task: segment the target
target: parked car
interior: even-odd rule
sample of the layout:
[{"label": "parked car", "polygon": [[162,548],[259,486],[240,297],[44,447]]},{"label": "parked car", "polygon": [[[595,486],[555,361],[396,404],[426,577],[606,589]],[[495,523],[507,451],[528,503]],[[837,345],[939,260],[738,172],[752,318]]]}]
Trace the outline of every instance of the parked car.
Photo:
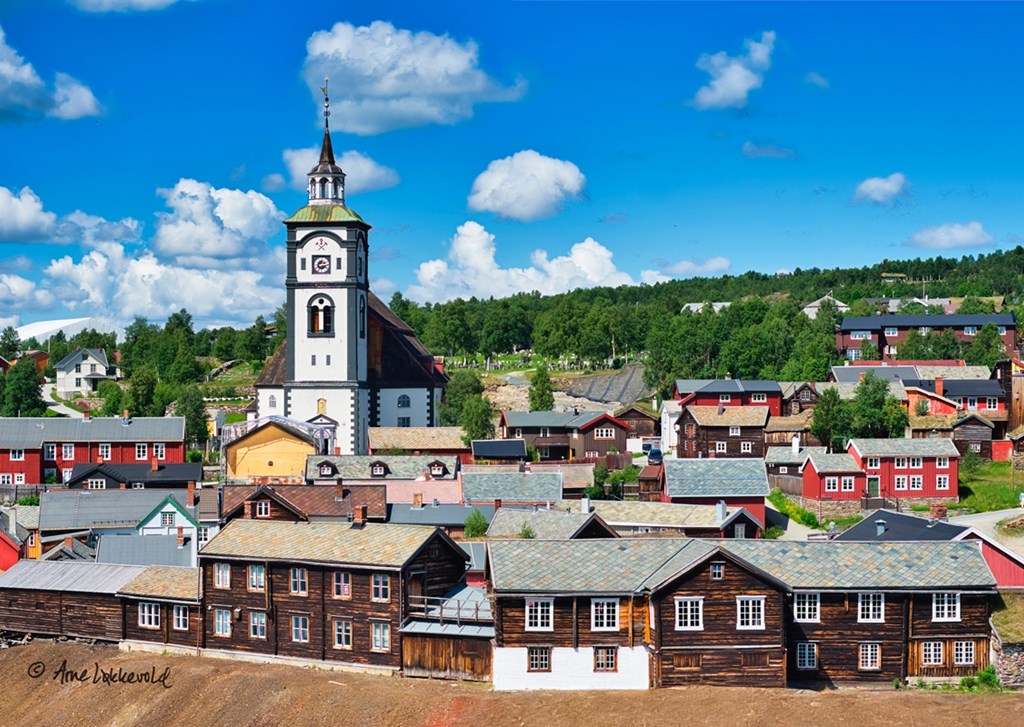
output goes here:
[{"label": "parked car", "polygon": [[657,448],[651,448],[647,453],[647,461],[648,465],[655,465],[662,464],[663,460],[663,453],[661,449]]}]

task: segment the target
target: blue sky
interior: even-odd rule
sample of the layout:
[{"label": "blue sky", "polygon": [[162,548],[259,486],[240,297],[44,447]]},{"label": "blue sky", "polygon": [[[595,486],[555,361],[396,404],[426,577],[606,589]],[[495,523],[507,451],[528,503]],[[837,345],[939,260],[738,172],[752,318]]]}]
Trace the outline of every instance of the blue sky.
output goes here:
[{"label": "blue sky", "polygon": [[0,14],[0,324],[93,315],[99,325],[122,325],[137,314],[158,322],[183,306],[203,325],[248,324],[259,314],[268,315],[284,300],[283,218],[305,203],[302,186],[322,131],[320,79],[330,76],[334,149],[348,175],[348,203],[371,224],[371,285],[386,301],[396,289],[418,302],[664,280],[672,277],[871,264],[886,259],[973,254],[1019,244],[1024,173],[1019,35],[1024,4],[888,3],[326,2],[292,6],[256,0],[3,0]]}]

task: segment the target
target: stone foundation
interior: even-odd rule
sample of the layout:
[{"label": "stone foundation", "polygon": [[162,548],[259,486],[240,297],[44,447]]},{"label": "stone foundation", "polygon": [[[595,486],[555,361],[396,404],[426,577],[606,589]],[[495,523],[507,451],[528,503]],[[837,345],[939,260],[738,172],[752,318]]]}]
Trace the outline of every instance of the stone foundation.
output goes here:
[{"label": "stone foundation", "polygon": [[1005,687],[1018,688],[1024,687],[1024,644],[1000,644],[999,639],[992,639],[993,660],[1000,683]]}]

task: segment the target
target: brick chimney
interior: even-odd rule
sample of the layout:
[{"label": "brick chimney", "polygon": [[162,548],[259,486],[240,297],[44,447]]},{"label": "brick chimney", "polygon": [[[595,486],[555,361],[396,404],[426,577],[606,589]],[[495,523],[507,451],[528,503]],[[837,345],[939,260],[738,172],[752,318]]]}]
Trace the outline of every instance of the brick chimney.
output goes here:
[{"label": "brick chimney", "polygon": [[195,481],[189,481],[187,487],[187,507],[194,507],[196,503],[196,485]]},{"label": "brick chimney", "polygon": [[494,508],[496,511],[502,507],[502,500],[500,499],[495,499],[494,502]]},{"label": "brick chimney", "polygon": [[159,467],[158,460],[155,456],[151,460],[151,471],[155,472],[158,471]]},{"label": "brick chimney", "polygon": [[74,537],[70,535],[66,535],[64,539],[64,546],[69,549],[73,548],[74,541]]},{"label": "brick chimney", "polygon": [[866,377],[866,372],[864,371],[860,371],[858,379],[860,383],[864,382],[864,381]]},{"label": "brick chimney", "polygon": [[184,526],[177,526],[176,542],[178,548],[184,547]]},{"label": "brick chimney", "polygon": [[123,482],[122,482],[120,483],[119,484],[119,489],[123,490],[127,489],[127,483]]},{"label": "brick chimney", "polygon": [[418,509],[423,509],[423,493],[413,493],[413,508]]},{"label": "brick chimney", "polygon": [[336,491],[335,500],[341,502],[344,498],[344,493],[343,480],[339,477],[336,484]]},{"label": "brick chimney", "polygon": [[930,518],[933,520],[946,520],[948,516],[948,509],[946,504],[939,503],[935,503],[930,506]]},{"label": "brick chimney", "polygon": [[368,509],[367,505],[360,505],[355,507],[353,512],[354,516],[354,523],[358,525],[362,525],[366,523],[367,519],[367,513]]},{"label": "brick chimney", "polygon": [[934,381],[935,385],[935,392],[937,396],[944,396],[944,380],[942,376],[936,376]]}]

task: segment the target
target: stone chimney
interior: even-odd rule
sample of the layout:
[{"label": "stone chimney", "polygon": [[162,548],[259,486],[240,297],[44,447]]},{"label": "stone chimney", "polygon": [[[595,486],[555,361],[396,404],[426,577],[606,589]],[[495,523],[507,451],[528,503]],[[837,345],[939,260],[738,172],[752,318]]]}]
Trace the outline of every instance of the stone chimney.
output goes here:
[{"label": "stone chimney", "polygon": [[936,376],[934,382],[936,395],[941,397],[944,396],[944,380],[942,376]]},{"label": "stone chimney", "polygon": [[344,490],[342,478],[338,478],[336,485],[336,491],[335,500],[341,502],[344,498]]},{"label": "stone chimney", "polygon": [[176,541],[178,548],[184,548],[184,526],[177,526]]},{"label": "stone chimney", "polygon": [[194,507],[196,503],[196,485],[195,481],[188,481],[187,498],[187,507]]},{"label": "stone chimney", "polygon": [[946,504],[940,503],[935,503],[930,505],[930,518],[933,520],[946,520],[948,516],[948,509]]},{"label": "stone chimney", "polygon": [[367,521],[367,512],[368,508],[367,505],[359,505],[354,508],[353,513],[353,522],[358,525],[364,525]]},{"label": "stone chimney", "polygon": [[864,381],[866,377],[866,372],[864,371],[860,371],[858,379],[860,383],[864,382]]},{"label": "stone chimney", "polygon": [[413,493],[413,509],[423,509],[423,493]]},{"label": "stone chimney", "polygon": [[585,496],[581,498],[581,512],[588,515],[591,511],[590,501],[589,497]]}]

